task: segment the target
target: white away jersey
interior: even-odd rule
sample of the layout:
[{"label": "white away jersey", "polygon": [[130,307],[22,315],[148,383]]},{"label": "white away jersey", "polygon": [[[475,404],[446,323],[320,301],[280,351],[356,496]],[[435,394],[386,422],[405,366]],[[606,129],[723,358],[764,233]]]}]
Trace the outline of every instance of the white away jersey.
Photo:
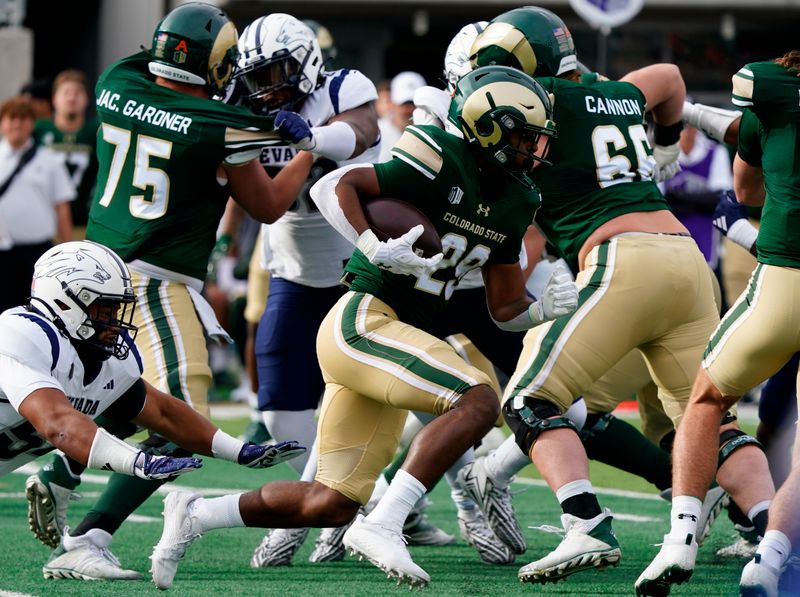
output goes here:
[{"label": "white away jersey", "polygon": [[[324,175],[343,165],[356,162],[377,162],[380,152],[380,142],[376,143],[352,160],[337,162],[317,156],[306,184],[294,204],[284,216],[269,226],[269,244],[265,243],[263,250],[272,253],[267,262],[271,274],[302,285],[319,288],[335,286],[339,284],[344,262],[352,255],[353,245],[332,228],[319,212],[308,192],[311,186]],[[307,98],[298,112],[314,126],[326,125],[331,117],[377,99],[377,92],[373,83],[359,71],[346,69],[323,73],[324,83]],[[285,166],[298,151],[288,146],[278,146],[263,149],[260,162],[268,171]]]},{"label": "white away jersey", "polygon": [[138,350],[133,345],[126,360],[111,358],[103,362],[97,374],[90,379],[85,379],[86,374],[84,366],[72,344],[50,321],[35,312],[29,312],[20,306],[4,311],[0,317],[0,476],[8,473],[54,448],[17,412],[22,401],[35,390],[50,387],[63,391],[75,409],[93,418],[101,414],[108,408],[141,377],[143,366]]}]

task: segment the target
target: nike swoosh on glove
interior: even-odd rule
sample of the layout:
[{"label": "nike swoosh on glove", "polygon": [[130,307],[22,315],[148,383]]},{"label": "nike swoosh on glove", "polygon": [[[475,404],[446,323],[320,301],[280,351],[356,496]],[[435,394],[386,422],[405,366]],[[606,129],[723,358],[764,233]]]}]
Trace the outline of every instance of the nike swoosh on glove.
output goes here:
[{"label": "nike swoosh on glove", "polygon": [[141,451],[134,462],[133,471],[134,475],[140,478],[150,480],[167,480],[172,479],[178,476],[198,469],[202,467],[202,460],[191,457],[183,457],[161,456],[152,455]]},{"label": "nike swoosh on glove", "polygon": [[261,445],[250,442],[244,444],[238,456],[238,463],[249,468],[259,469],[271,467],[294,458],[303,454],[307,451],[307,448],[292,440],[293,441],[285,441],[272,445]]},{"label": "nike swoosh on glove", "polygon": [[681,167],[678,161],[680,154],[679,142],[667,146],[654,145],[653,150],[653,156],[656,162],[656,166],[654,172],[654,180],[657,182],[663,182],[671,178],[681,171]]},{"label": "nike swoosh on glove", "polygon": [[274,124],[275,129],[280,133],[281,137],[298,149],[305,150],[312,150],[316,147],[316,143],[313,133],[309,124],[301,115],[295,112],[281,109],[275,117]]}]

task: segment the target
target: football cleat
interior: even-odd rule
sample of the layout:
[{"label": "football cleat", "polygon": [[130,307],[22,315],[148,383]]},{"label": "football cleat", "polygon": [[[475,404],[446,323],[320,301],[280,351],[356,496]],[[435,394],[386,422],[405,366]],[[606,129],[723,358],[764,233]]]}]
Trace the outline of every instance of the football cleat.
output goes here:
[{"label": "football cleat", "polygon": [[775,568],[761,561],[761,556],[757,553],[752,560],[747,563],[742,572],[739,588],[739,593],[740,597],[778,597],[779,593],[778,587],[780,578],[782,571]]},{"label": "football cleat", "polygon": [[726,507],[730,499],[728,494],[720,486],[716,485],[708,490],[702,503],[700,515],[697,522],[697,535],[695,540],[700,547],[710,532],[712,526],[719,516],[723,508]]},{"label": "football cleat", "polygon": [[715,556],[721,558],[736,558],[749,559],[753,558],[758,547],[758,542],[754,543],[748,540],[743,537],[739,537],[735,542],[730,545],[721,548],[716,551]]},{"label": "football cleat", "polygon": [[403,530],[403,534],[409,545],[419,545],[440,546],[453,544],[455,541],[455,537],[437,527],[429,521],[425,514],[425,510],[430,503],[424,495],[421,500],[410,512],[404,524]]},{"label": "football cleat", "polygon": [[189,509],[192,503],[199,498],[199,494],[183,491],[172,491],[164,499],[164,526],[162,534],[150,557],[151,561],[151,573],[153,581],[157,588],[164,590],[171,587],[176,573],[179,561],[183,558],[188,548],[201,534],[196,527],[196,519],[189,515]]},{"label": "football cleat", "polygon": [[430,577],[426,571],[414,563],[401,534],[368,520],[360,513],[345,534],[343,540],[345,546],[352,555],[357,555],[362,559],[366,558],[374,565],[384,571],[390,580],[396,580],[398,585],[406,583],[411,587],[426,587],[430,581]]},{"label": "football cleat", "polygon": [[682,540],[673,538],[669,535],[664,535],[664,541],[659,552],[647,568],[640,575],[635,584],[636,595],[645,596],[662,597],[668,595],[672,584],[681,584],[689,579],[692,575],[695,564],[698,546],[693,536],[689,534]]},{"label": "football cleat", "polygon": [[467,493],[479,506],[485,515],[487,523],[495,535],[515,554],[521,554],[525,552],[527,545],[516,517],[508,487],[498,484],[491,479],[485,466],[486,458],[480,458],[463,467],[458,474],[458,482]]},{"label": "football cleat", "polygon": [[556,549],[543,558],[520,568],[518,575],[521,582],[542,583],[557,582],[574,573],[593,568],[603,569],[609,566],[617,566],[621,556],[619,545],[611,525],[613,517],[607,508],[605,511],[591,519],[582,519],[569,514],[562,514],[561,518],[565,533],[563,539]]},{"label": "football cleat", "polygon": [[343,542],[343,537],[350,524],[339,527],[325,528],[321,529],[313,550],[309,557],[310,562],[315,563],[339,561],[343,559],[346,551]]},{"label": "football cleat", "polygon": [[295,554],[300,548],[309,534],[309,528],[302,528],[280,529],[276,528],[271,530],[263,539],[252,555],[250,565],[255,568],[290,565]]},{"label": "football cleat", "polygon": [[52,554],[42,570],[45,579],[108,580],[139,580],[143,578],[142,574],[137,571],[123,569],[119,560],[108,548],[112,540],[112,535],[101,529],[95,528],[88,531],[84,535],[73,537],[69,535],[69,529],[65,528],[61,541],[58,547]]},{"label": "football cleat", "polygon": [[25,492],[28,505],[28,518],[29,526],[36,538],[49,547],[55,548],[59,546],[66,524],[68,506],[70,501],[80,500],[80,495],[72,490],[51,482],[43,481],[37,473],[27,478],[25,486]]},{"label": "football cleat", "polygon": [[482,512],[476,509],[473,519],[468,520],[459,516],[458,521],[461,538],[476,549],[481,560],[486,563],[496,565],[512,564],[515,559],[515,554],[509,549],[505,543],[498,539],[489,527]]}]

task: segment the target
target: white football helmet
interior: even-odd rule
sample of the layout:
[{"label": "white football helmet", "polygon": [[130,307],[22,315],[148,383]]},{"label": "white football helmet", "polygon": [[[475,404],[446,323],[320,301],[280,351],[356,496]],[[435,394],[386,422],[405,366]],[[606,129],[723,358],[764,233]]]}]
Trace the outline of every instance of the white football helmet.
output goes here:
[{"label": "white football helmet", "polygon": [[458,80],[473,69],[470,63],[471,48],[477,36],[488,26],[488,21],[480,21],[469,24],[461,28],[451,41],[446,51],[444,62],[444,76],[447,83],[448,90],[452,93]]},{"label": "white football helmet", "polygon": [[287,14],[275,13],[256,20],[245,28],[239,39],[239,70],[236,76],[242,81],[248,92],[248,100],[268,114],[282,109],[292,109],[321,85],[320,75],[323,65],[323,59],[319,44],[313,31],[301,21]]},{"label": "white football helmet", "polygon": [[129,270],[119,256],[105,246],[89,241],[74,241],[58,244],[47,251],[35,262],[31,293],[31,304],[72,339],[85,343],[101,357],[113,356],[122,359],[126,358],[138,330],[132,323],[135,300]]}]

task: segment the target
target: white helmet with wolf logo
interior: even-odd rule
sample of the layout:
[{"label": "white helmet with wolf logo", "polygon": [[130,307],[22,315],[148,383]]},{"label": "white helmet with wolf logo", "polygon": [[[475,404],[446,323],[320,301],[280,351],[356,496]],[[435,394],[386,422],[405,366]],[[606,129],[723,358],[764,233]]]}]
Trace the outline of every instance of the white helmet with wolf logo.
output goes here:
[{"label": "white helmet with wolf logo", "polygon": [[[138,328],[131,324],[135,302],[135,297],[128,268],[119,256],[105,246],[89,241],[75,241],[58,244],[47,251],[35,262],[31,293],[31,306],[37,309],[72,339],[83,342],[109,356],[125,358]],[[89,307],[96,302],[109,308],[104,310],[105,316],[90,313]],[[111,330],[111,334],[103,332]]]}]

